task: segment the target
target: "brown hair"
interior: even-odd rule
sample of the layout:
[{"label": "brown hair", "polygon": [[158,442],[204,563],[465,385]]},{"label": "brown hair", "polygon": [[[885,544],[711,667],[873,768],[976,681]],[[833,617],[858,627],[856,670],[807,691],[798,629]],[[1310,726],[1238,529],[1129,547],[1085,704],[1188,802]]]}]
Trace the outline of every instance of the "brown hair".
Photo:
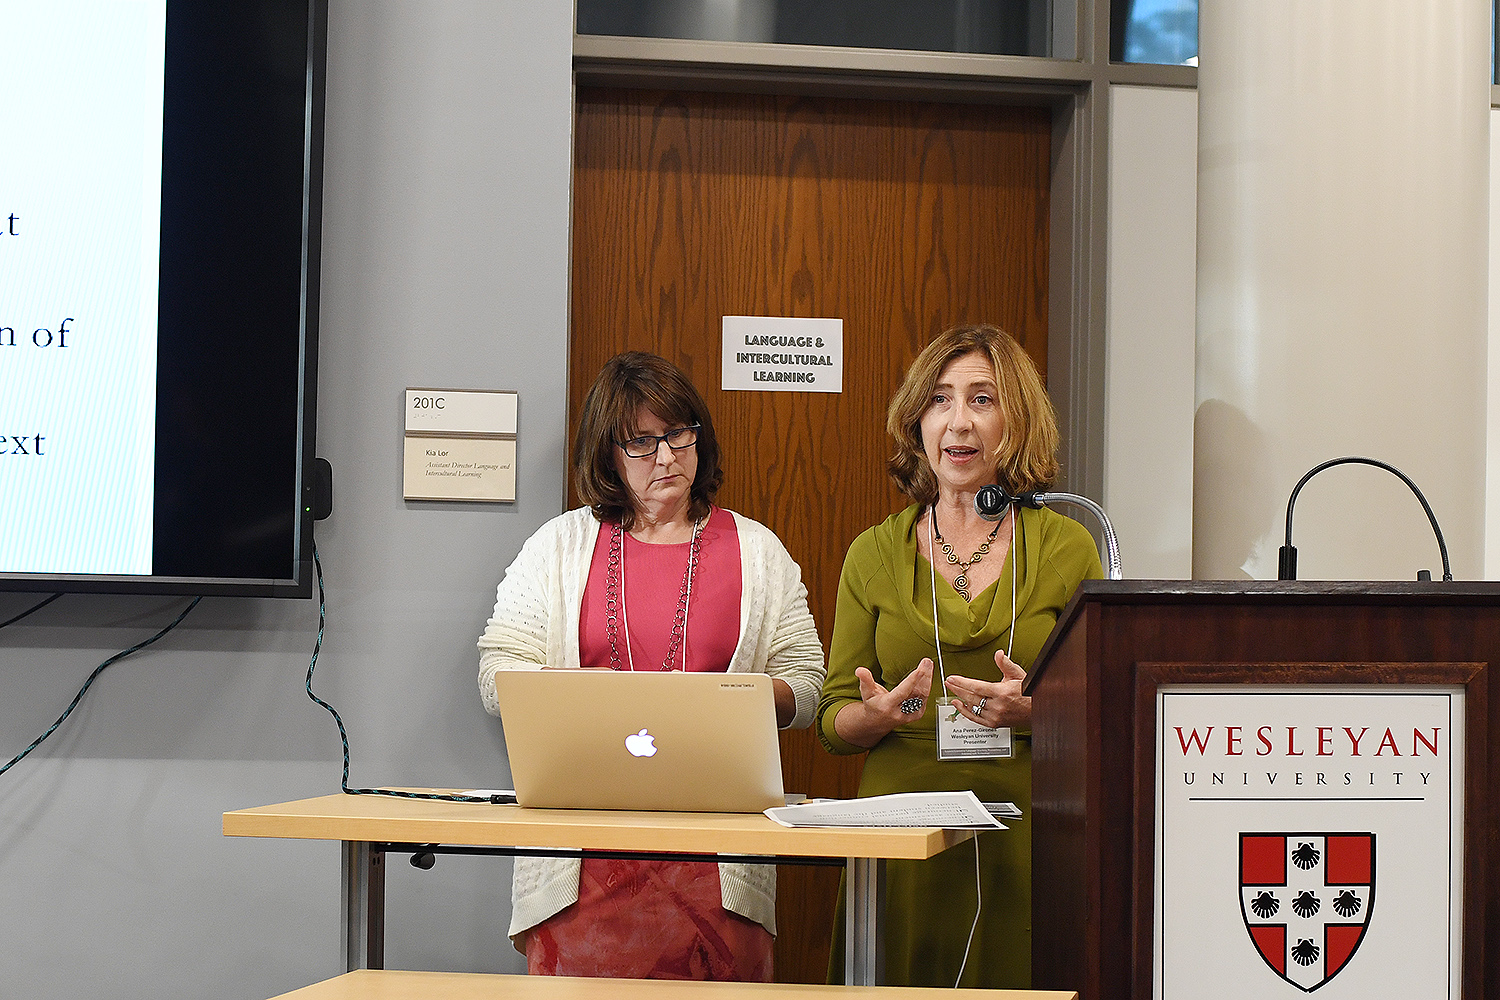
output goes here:
[{"label": "brown hair", "polygon": [[711,416],[700,394],[682,371],[658,355],[635,351],[619,354],[605,364],[586,396],[574,443],[574,474],[577,493],[601,522],[619,521],[626,530],[632,529],[637,512],[632,494],[617,472],[615,454],[619,443],[637,435],[636,414],[643,407],[672,426],[699,424],[696,446],[698,465],[690,490],[689,517],[695,520],[706,516],[723,478],[720,456]]},{"label": "brown hair", "polygon": [[993,325],[981,324],[949,329],[924,348],[907,371],[904,382],[892,398],[888,410],[887,429],[897,444],[889,465],[890,473],[900,489],[918,503],[930,506],[938,497],[938,483],[925,455],[920,425],[942,371],[954,360],[975,352],[989,360],[995,375],[1004,428],[996,457],[999,484],[1013,494],[1045,489],[1059,474],[1056,452],[1059,438],[1054,410],[1036,368],[1019,344],[1008,334]]}]

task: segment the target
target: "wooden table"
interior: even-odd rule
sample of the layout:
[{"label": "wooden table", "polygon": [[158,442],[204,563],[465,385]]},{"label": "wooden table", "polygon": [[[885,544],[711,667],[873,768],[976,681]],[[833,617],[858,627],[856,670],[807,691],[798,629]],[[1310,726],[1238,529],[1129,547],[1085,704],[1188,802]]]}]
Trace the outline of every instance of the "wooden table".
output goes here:
[{"label": "wooden table", "polygon": [[352,972],[284,995],[276,1000],[859,1000],[1078,1000],[1076,992],[876,987],[640,980],[623,980],[364,970]]},{"label": "wooden table", "polygon": [[517,806],[463,803],[363,795],[331,795],[228,812],[223,817],[224,835],[342,841],[341,893],[347,970],[384,966],[384,862],[386,851],[519,854],[627,852],[648,855],[719,855],[718,860],[775,863],[784,858],[840,858],[846,866],[846,913],[845,983],[873,987],[882,977],[885,860],[894,859],[924,860],[973,837],[972,831],[925,828],[785,828],[758,814],[681,813],[530,809]]}]

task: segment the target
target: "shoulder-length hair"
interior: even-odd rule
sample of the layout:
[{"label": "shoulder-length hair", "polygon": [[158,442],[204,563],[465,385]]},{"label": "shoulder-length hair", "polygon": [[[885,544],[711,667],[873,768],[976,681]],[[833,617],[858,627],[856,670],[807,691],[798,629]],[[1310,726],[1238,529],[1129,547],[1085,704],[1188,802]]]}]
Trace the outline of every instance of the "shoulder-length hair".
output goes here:
[{"label": "shoulder-length hair", "polygon": [[920,504],[929,505],[936,501],[939,487],[924,450],[920,423],[929,406],[941,372],[954,360],[975,352],[988,359],[993,369],[1004,426],[996,457],[998,483],[1012,494],[1046,489],[1058,475],[1057,449],[1059,437],[1054,409],[1032,361],[1011,336],[995,326],[984,324],[949,329],[924,348],[907,371],[904,382],[893,397],[888,408],[887,429],[897,444],[888,469],[901,491]]},{"label": "shoulder-length hair", "polygon": [[617,473],[616,462],[618,443],[639,435],[635,417],[643,407],[671,426],[699,425],[696,444],[697,472],[690,488],[689,517],[694,520],[708,516],[713,499],[723,480],[719,450],[711,416],[699,392],[680,369],[657,355],[636,351],[619,354],[606,363],[586,395],[576,434],[573,455],[575,486],[580,498],[601,522],[619,521],[626,530],[632,529],[638,512],[633,494]]}]

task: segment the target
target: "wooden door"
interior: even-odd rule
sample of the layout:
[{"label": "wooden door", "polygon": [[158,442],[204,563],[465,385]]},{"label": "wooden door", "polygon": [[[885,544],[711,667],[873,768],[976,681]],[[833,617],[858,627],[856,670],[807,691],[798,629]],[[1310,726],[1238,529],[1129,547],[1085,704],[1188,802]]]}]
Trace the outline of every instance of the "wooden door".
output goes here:
[{"label": "wooden door", "polygon": [[[943,329],[966,322],[994,322],[1018,337],[1045,375],[1047,323],[1050,111],[1039,107],[902,103],[759,95],[580,89],[576,101],[569,415],[575,419],[592,378],[608,358],[628,348],[658,352],[690,374],[714,416],[727,474],[718,501],[773,528],[802,568],[812,612],[826,647],[843,556],[854,536],[907,504],[885,471],[892,445],[884,430],[886,404],[918,351]],[[843,393],[721,391],[719,384],[722,316],[840,317],[845,323]],[[820,983],[826,974],[838,870],[782,866],[778,872],[777,980]],[[806,730],[782,734],[786,788],[811,795],[852,796],[863,758],[834,758]]]}]

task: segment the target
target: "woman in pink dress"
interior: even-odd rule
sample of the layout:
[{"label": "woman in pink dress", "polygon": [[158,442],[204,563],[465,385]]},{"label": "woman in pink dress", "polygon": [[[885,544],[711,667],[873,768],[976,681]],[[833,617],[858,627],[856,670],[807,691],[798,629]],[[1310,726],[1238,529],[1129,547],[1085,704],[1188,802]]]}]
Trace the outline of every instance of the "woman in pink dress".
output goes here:
[{"label": "woman in pink dress", "polygon": [[[587,505],[548,521],[526,542],[498,585],[495,609],[480,640],[479,687],[487,710],[498,716],[494,672],[504,669],[601,667],[632,671],[767,672],[772,678],[778,726],[806,727],[813,717],[824,673],[824,660],[798,566],[768,527],[711,503],[723,477],[712,419],[700,395],[679,369],[655,355],[629,351],[607,362],[586,398],[574,446],[574,473],[578,493]],[[533,974],[771,981],[775,867],[734,864],[521,858],[515,864],[510,934]]]}]

